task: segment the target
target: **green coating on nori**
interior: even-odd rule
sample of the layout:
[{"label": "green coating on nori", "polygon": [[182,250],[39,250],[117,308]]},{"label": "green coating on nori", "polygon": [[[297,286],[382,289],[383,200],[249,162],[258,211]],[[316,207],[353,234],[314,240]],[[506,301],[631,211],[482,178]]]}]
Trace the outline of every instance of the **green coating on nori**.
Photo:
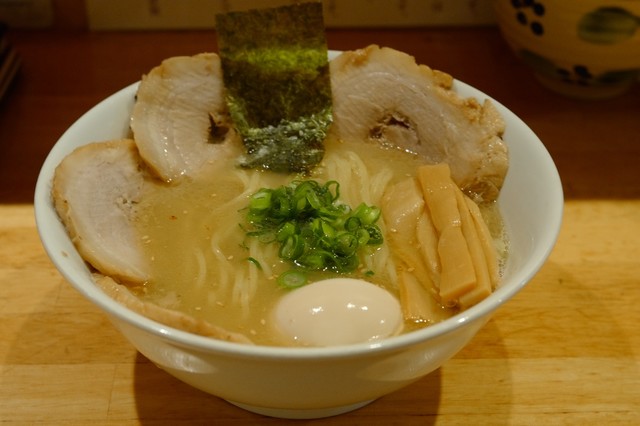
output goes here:
[{"label": "green coating on nori", "polygon": [[273,8],[223,14],[216,16],[216,25],[227,101],[232,119],[243,140],[247,152],[241,160],[241,166],[251,168],[261,168],[284,172],[307,172],[322,160],[324,153],[323,143],[332,120],[330,76],[321,2],[312,2]]}]

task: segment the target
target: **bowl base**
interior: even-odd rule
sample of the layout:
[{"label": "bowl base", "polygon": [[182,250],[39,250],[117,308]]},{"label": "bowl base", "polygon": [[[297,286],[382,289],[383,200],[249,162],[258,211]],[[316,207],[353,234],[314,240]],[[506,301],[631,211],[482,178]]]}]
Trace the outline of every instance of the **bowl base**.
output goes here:
[{"label": "bowl base", "polygon": [[228,400],[225,400],[231,404],[250,412],[270,417],[289,419],[316,419],[329,417],[338,415],[353,411],[365,406],[374,401],[375,400],[370,400],[342,406],[317,409],[292,409],[272,408],[256,406],[246,404]]}]

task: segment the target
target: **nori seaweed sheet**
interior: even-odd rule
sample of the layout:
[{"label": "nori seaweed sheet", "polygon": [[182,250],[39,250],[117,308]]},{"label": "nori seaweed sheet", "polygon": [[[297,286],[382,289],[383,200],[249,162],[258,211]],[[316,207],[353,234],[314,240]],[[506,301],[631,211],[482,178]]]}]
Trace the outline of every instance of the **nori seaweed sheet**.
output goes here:
[{"label": "nori seaweed sheet", "polygon": [[232,119],[244,142],[246,153],[240,161],[242,167],[267,169],[284,172],[307,172],[322,160],[324,153],[323,143],[332,120],[331,93],[327,45],[325,37],[321,1],[279,7],[221,14],[216,16],[216,26],[227,101]]}]

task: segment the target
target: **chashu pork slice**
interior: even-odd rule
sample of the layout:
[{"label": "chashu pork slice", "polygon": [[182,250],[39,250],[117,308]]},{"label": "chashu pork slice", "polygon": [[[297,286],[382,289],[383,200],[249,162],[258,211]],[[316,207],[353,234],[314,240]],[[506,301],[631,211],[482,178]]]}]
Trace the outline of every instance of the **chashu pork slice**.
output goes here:
[{"label": "chashu pork slice", "polygon": [[508,154],[506,145],[501,138],[505,125],[498,111],[490,101],[486,99],[481,105],[475,98],[463,99],[452,90],[453,78],[447,74],[416,63],[413,57],[395,50],[372,45],[360,50],[345,52],[332,60],[330,66],[333,96],[333,111],[334,121],[330,134],[342,140],[368,141],[413,152],[424,157],[427,163],[448,163],[454,180],[462,190],[475,194],[478,201],[496,199],[501,188],[508,168]]},{"label": "chashu pork slice", "polygon": [[140,160],[134,141],[125,139],[106,142],[93,143],[78,148],[66,157],[56,169],[53,181],[52,194],[55,207],[80,255],[97,270],[104,274],[125,282],[145,282],[149,276],[149,265],[143,254],[140,238],[135,229],[135,223],[137,216],[136,206],[144,190],[145,180]]},{"label": "chashu pork slice", "polygon": [[252,344],[251,340],[245,336],[239,333],[232,332],[203,320],[176,310],[165,308],[158,305],[141,299],[134,294],[129,287],[118,283],[110,277],[94,273],[93,278],[95,282],[104,292],[115,300],[133,311],[138,313],[148,318],[181,330],[200,335],[215,338],[221,340],[240,343]]},{"label": "chashu pork slice", "polygon": [[142,78],[138,88],[130,122],[132,131],[141,156],[154,172],[165,181],[176,181],[185,175],[195,175],[206,163],[223,158],[227,149],[227,142],[238,138],[231,124],[224,95],[224,88],[219,57],[212,53],[203,53],[189,57],[183,56],[166,59]]}]

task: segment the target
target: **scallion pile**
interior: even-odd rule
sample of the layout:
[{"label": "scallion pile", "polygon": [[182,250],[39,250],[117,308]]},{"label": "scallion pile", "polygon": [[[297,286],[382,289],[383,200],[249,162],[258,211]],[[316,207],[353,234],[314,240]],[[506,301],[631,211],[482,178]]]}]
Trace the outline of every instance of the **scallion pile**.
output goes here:
[{"label": "scallion pile", "polygon": [[263,187],[251,196],[246,215],[248,224],[246,231],[248,236],[260,238],[262,242],[279,244],[279,257],[293,263],[295,268],[282,274],[278,279],[279,283],[287,287],[297,287],[306,284],[306,271],[332,271],[338,273],[347,273],[355,271],[359,265],[358,253],[363,247],[380,245],[384,240],[381,231],[376,223],[380,216],[380,208],[362,203],[354,209],[339,201],[339,182],[331,181],[321,184],[313,180],[296,180],[287,185],[272,189]]}]

